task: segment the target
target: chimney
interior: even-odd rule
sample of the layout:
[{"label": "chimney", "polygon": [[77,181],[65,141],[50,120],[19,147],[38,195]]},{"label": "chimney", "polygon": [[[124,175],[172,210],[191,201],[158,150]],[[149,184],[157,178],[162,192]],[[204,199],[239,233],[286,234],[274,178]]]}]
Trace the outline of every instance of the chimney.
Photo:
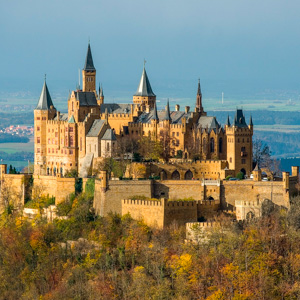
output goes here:
[{"label": "chimney", "polygon": [[185,106],[185,113],[188,113],[190,109],[190,106]]},{"label": "chimney", "polygon": [[180,105],[176,104],[175,107],[175,111],[179,111],[180,109]]}]

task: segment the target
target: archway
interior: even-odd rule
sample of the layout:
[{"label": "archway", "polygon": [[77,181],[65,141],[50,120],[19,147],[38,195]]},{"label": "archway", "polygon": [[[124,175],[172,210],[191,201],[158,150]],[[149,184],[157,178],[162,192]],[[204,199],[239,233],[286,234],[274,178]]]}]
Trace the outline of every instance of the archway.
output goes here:
[{"label": "archway", "polygon": [[185,180],[192,180],[193,178],[193,174],[189,169],[185,174]]},{"label": "archway", "polygon": [[210,197],[209,195],[208,200],[213,201],[214,199],[211,195]]},{"label": "archway", "polygon": [[172,174],[171,176],[172,180],[180,180],[180,175],[178,171],[176,169]]},{"label": "archway", "polygon": [[167,175],[165,171],[166,170],[163,170],[160,172],[161,180],[166,180],[167,179]]},{"label": "archway", "polygon": [[244,168],[243,168],[239,171],[244,174],[245,177],[246,173],[246,172]]},{"label": "archway", "polygon": [[255,215],[253,211],[249,211],[246,215],[246,220],[250,220],[255,218]]}]

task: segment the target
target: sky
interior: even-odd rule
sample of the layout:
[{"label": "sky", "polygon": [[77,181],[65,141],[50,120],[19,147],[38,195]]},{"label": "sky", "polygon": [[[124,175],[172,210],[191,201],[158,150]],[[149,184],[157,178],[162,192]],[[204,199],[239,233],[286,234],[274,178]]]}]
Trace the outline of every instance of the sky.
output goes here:
[{"label": "sky", "polygon": [[151,0],[112,0],[108,1],[94,0],[50,0],[0,0],[0,91],[5,92],[28,91],[33,95],[38,95],[42,87],[45,72],[50,93],[55,96],[67,97],[69,90],[75,89],[78,78],[78,70],[83,68],[89,39],[90,40],[94,63],[97,70],[97,81],[102,83],[105,95],[108,99],[129,101],[137,88],[143,67],[143,60],[146,59],[146,68],[152,87],[158,98],[195,98],[198,78],[201,78],[202,93],[210,98],[224,93],[233,97],[253,96],[268,90],[272,92],[284,94],[289,91],[296,91],[299,95],[300,45],[300,0],[294,0]]}]

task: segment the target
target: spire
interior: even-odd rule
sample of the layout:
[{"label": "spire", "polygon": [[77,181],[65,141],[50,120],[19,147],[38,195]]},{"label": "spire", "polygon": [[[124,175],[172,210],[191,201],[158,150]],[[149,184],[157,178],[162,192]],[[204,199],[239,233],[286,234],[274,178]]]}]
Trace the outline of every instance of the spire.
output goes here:
[{"label": "spire", "polygon": [[198,88],[197,95],[202,95],[200,83],[200,77],[198,80]]},{"label": "spire", "polygon": [[93,63],[92,55],[90,45],[90,44],[89,42],[87,52],[86,59],[84,67],[85,72],[86,71],[96,71]]},{"label": "spire", "polygon": [[102,83],[101,85],[100,92],[99,93],[99,97],[104,97]]},{"label": "spire", "polygon": [[201,90],[200,79],[198,79],[198,86],[196,100],[196,111],[197,111],[201,113],[203,112],[202,101],[202,94]]},{"label": "spire", "polygon": [[229,127],[231,126],[229,116],[228,114],[226,125]]},{"label": "spire", "polygon": [[156,101],[154,104],[154,110],[153,115],[151,119],[153,120],[157,120],[158,121],[159,120],[157,110]]},{"label": "spire", "polygon": [[259,171],[260,169],[258,163],[256,163],[256,165],[253,171]]},{"label": "spire", "polygon": [[250,115],[250,119],[249,124],[251,126],[253,126],[252,115]]},{"label": "spire", "polygon": [[50,106],[54,106],[46,83],[46,77],[45,75],[45,79],[44,83],[39,100],[37,105],[35,109],[38,110],[48,110],[52,107]]},{"label": "spire", "polygon": [[169,104],[169,98],[167,101],[166,111],[165,109],[165,115],[163,119],[164,122],[164,120],[171,121],[170,111]]},{"label": "spire", "polygon": [[156,96],[153,92],[145,69],[145,59],[144,61],[144,65],[142,74],[138,88],[134,96],[141,96],[150,97],[154,97]]},{"label": "spire", "polygon": [[101,91],[100,87],[100,83],[99,82],[98,94],[100,98],[100,93]]}]

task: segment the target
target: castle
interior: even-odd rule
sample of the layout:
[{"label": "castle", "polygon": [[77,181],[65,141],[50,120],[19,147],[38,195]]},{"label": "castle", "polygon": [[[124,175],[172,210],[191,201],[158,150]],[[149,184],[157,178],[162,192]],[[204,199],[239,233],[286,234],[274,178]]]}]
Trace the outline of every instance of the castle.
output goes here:
[{"label": "castle", "polygon": [[[158,111],[156,103],[156,96],[153,91],[144,65],[141,78],[136,92],[133,96],[133,103],[127,104],[104,103],[103,87],[96,91],[96,70],[94,66],[90,44],[87,53],[84,67],[82,71],[82,88],[72,92],[69,96],[68,103],[68,113],[63,114],[55,109],[45,80],[38,103],[34,111],[35,147],[35,165],[34,169],[36,175],[57,175],[63,176],[66,172],[75,169],[82,177],[86,177],[89,169],[103,158],[113,156],[119,141],[125,137],[136,140],[142,137],[148,137],[153,140],[162,142],[165,148],[171,158],[179,155],[184,159],[196,158],[201,161],[213,160],[223,162],[217,173],[221,176],[222,170],[226,169],[226,173],[234,176],[239,172],[250,175],[252,168],[252,145],[253,125],[251,116],[247,126],[242,110],[238,109],[231,125],[229,117],[226,124],[223,128],[217,121],[215,117],[207,116],[202,104],[202,94],[199,79],[195,107],[192,112],[188,105],[182,112],[178,104],[172,112],[168,100],[165,109]],[[201,176],[211,178],[206,172],[202,172]]]},{"label": "castle", "polygon": [[[96,92],[96,70],[93,63],[91,48],[89,44],[82,74],[82,89],[78,88],[69,95],[68,104],[68,113],[63,114],[56,110],[45,80],[38,103],[34,111],[35,155],[34,174],[7,174],[7,165],[0,165],[0,211],[11,201],[17,207],[24,208],[25,200],[35,193],[47,195],[54,198],[57,205],[75,191],[77,178],[65,176],[71,170],[80,178],[83,190],[90,179],[94,181],[94,200],[93,204],[96,214],[104,216],[111,212],[123,215],[129,213],[136,219],[143,218],[147,224],[162,228],[176,222],[180,225],[210,219],[219,211],[230,211],[236,214],[237,220],[260,216],[262,212],[262,204],[268,200],[281,207],[290,208],[290,198],[298,193],[299,167],[292,167],[292,172],[283,172],[282,177],[274,181],[262,181],[262,170],[257,166],[253,170],[252,161],[252,145],[253,125],[251,116],[247,125],[242,109],[237,109],[232,125],[229,118],[223,128],[214,117],[207,116],[202,104],[202,94],[199,80],[195,107],[192,112],[188,105],[182,112],[178,104],[172,112],[168,100],[164,109],[158,111],[156,103],[156,96],[153,91],[144,65],[140,81],[132,103],[126,104],[105,103],[102,87]],[[95,178],[89,178],[88,173],[97,163],[109,158],[120,159],[116,151],[124,138],[135,140],[145,138],[163,144],[164,151],[168,153],[168,161],[141,162],[145,173],[132,176],[131,180],[122,180],[111,175],[103,168]],[[234,181],[224,180],[229,176],[235,176],[240,172],[248,176],[248,180]],[[252,173],[253,179],[249,178]],[[132,162],[128,164],[134,166]]]}]

